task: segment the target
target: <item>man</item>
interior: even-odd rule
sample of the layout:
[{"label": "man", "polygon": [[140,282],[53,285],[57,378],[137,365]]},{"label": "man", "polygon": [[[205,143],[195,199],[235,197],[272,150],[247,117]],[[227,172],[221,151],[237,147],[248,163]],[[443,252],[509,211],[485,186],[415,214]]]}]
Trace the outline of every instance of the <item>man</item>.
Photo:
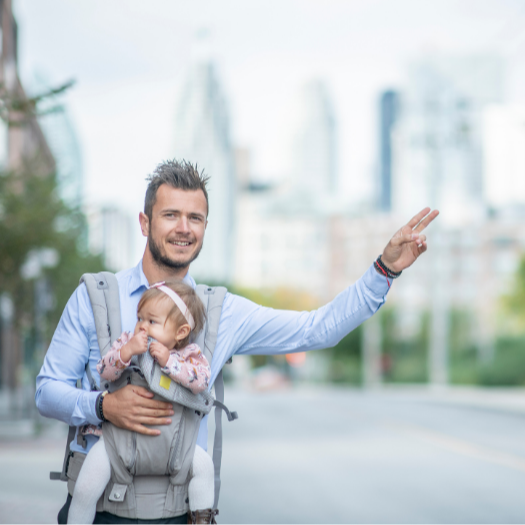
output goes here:
[{"label": "man", "polygon": [[[231,294],[226,295],[220,320],[217,342],[211,365],[211,385],[225,363],[233,354],[285,354],[335,346],[343,337],[377,311],[384,301],[390,285],[390,277],[407,268],[427,249],[426,236],[421,233],[439,213],[426,208],[396,233],[387,245],[382,255],[382,265],[372,265],[361,279],[337,296],[332,302],[313,312],[280,311],[259,306],[244,298]],[[118,273],[122,326],[123,331],[133,331],[138,301],[149,284],[170,279],[181,279],[195,288],[195,282],[188,272],[191,262],[197,258],[202,247],[208,214],[207,178],[203,176],[189,163],[170,161],[158,166],[150,180],[145,199],[144,211],[139,217],[141,229],[147,243],[142,261],[134,268]],[[99,392],[91,392],[85,371],[86,362],[97,380],[96,364],[100,358],[92,310],[85,285],[80,285],[70,298],[55,333],[37,381],[36,404],[41,414],[77,426],[101,423],[95,407]],[[154,396],[144,388],[129,385],[103,398],[103,413],[105,418],[118,427],[154,436],[160,432],[148,426],[168,424],[173,413],[170,404],[150,399]],[[94,523],[128,523],[132,521],[106,513],[97,513]],[[207,417],[202,420],[197,443],[207,449]],[[148,521],[148,523],[185,523],[186,515],[164,520]],[[82,453],[86,452],[73,440],[70,450]],[[97,438],[87,435],[88,451]],[[76,380],[82,378],[83,389],[75,389]],[[70,500],[70,496],[61,512],[63,520]]]}]

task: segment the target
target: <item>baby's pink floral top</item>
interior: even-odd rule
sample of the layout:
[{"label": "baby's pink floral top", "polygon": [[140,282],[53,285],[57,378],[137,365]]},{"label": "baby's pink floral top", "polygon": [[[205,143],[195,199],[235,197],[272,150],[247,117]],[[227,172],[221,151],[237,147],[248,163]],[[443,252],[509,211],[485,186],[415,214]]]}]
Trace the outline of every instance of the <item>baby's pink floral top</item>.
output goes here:
[{"label": "baby's pink floral top", "polygon": [[[196,394],[203,391],[208,388],[211,372],[209,364],[198,345],[191,344],[181,349],[174,349],[170,351],[170,356],[165,366],[161,368],[162,372],[166,374],[174,381],[189,389],[192,393]],[[102,378],[111,381],[118,379],[126,367],[130,366],[130,361],[124,362],[121,360],[120,353],[121,348],[130,341],[133,335],[125,331],[114,343],[111,348],[103,358],[97,363],[97,370]]]}]

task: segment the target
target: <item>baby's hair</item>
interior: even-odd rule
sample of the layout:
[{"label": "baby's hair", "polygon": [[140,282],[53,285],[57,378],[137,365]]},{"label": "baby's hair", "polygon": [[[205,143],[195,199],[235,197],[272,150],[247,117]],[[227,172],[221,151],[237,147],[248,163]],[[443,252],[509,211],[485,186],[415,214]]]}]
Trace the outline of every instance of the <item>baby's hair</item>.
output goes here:
[{"label": "baby's hair", "polygon": [[[177,293],[186,305],[193,317],[195,323],[195,327],[185,339],[179,342],[178,347],[180,348],[186,346],[189,342],[192,334],[197,335],[203,328],[206,316],[205,308],[202,302],[193,288],[182,281],[165,281],[165,286]],[[171,322],[177,327],[188,324],[188,322],[178,307],[168,295],[158,288],[151,288],[146,291],[141,298],[136,311],[140,311],[145,304],[151,301],[166,301],[170,303],[172,307],[166,320]]]}]

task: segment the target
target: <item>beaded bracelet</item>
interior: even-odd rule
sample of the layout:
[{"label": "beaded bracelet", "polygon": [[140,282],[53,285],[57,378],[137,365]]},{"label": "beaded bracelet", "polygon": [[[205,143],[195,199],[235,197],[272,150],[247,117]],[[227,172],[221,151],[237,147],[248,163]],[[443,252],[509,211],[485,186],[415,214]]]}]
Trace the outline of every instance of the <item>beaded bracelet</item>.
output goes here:
[{"label": "beaded bracelet", "polygon": [[381,255],[379,255],[375,262],[376,265],[382,270],[384,271],[380,272],[386,274],[386,276],[392,279],[395,279],[399,277],[402,273],[402,271],[398,272],[395,272],[386,266],[383,262],[381,258]]},{"label": "beaded bracelet", "polygon": [[98,395],[96,401],[96,414],[99,419],[103,422],[107,422],[108,421],[105,417],[103,411],[103,401],[106,394],[108,394],[107,390]]}]

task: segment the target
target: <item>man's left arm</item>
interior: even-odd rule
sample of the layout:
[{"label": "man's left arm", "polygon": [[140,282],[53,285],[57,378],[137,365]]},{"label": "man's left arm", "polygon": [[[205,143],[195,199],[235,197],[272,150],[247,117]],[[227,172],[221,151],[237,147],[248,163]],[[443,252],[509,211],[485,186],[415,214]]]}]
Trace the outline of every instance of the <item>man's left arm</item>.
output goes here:
[{"label": "man's left arm", "polygon": [[[331,303],[311,312],[299,312],[273,309],[260,306],[244,298],[230,294],[226,296],[220,322],[217,345],[212,366],[212,381],[224,363],[234,354],[284,354],[331,347],[336,344],[346,335],[375,313],[384,302],[389,288],[389,283],[384,275],[380,275],[372,265],[360,279],[341,293]],[[382,255],[383,264],[394,272],[399,272],[409,267],[427,249],[426,238],[421,232],[439,213],[426,208],[414,217],[394,235],[385,248]]]}]

